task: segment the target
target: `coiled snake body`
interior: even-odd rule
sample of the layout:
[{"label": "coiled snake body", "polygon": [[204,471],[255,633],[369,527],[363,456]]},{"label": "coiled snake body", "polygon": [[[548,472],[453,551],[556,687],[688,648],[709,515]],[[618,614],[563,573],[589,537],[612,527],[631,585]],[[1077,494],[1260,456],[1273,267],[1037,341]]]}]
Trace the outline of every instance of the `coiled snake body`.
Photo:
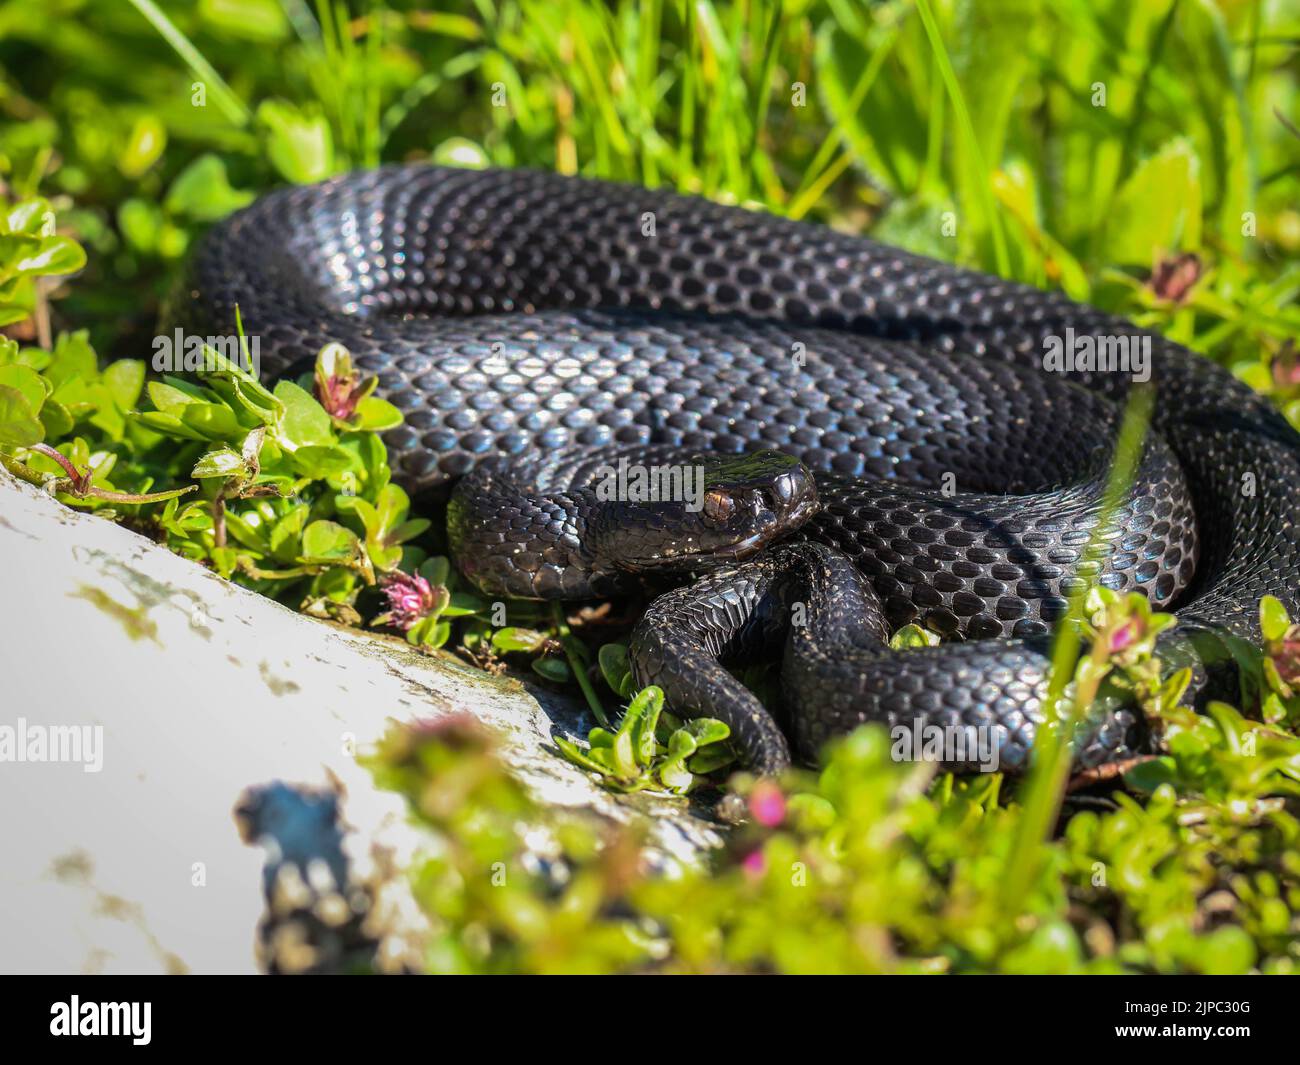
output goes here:
[{"label": "coiled snake body", "polygon": [[[414,492],[458,484],[448,518],[460,567],[489,594],[576,598],[612,593],[648,576],[708,575],[655,601],[633,638],[637,679],[661,684],[678,711],[723,717],[757,769],[777,770],[790,758],[786,734],[721,665],[785,647],[786,725],[805,759],[829,736],[862,721],[990,726],[1007,769],[1023,765],[1039,722],[1047,674],[1042,641],[1089,569],[1082,551],[1093,529],[1131,372],[1043,372],[1045,346],[1070,335],[1146,344],[1156,407],[1137,478],[1092,566],[1102,584],[1178,609],[1179,627],[1160,644],[1163,657],[1197,666],[1198,687],[1210,678],[1197,637],[1219,631],[1258,641],[1257,599],[1276,593],[1294,613],[1300,562],[1300,440],[1275,409],[1219,367],[1160,337],[1070,300],[822,228],[668,193],[536,173],[394,166],[270,194],[211,230],[192,259],[176,314],[190,329],[231,333],[236,303],[271,376],[304,371],[324,342],[343,342],[406,417],[386,438],[396,479]],[[695,503],[604,494],[596,486],[620,460],[701,474]],[[1120,758],[1142,741],[1139,722],[1122,708],[1093,723],[1075,747],[1084,765]],[[888,627],[915,620],[956,641],[909,653],[887,651]]]}]

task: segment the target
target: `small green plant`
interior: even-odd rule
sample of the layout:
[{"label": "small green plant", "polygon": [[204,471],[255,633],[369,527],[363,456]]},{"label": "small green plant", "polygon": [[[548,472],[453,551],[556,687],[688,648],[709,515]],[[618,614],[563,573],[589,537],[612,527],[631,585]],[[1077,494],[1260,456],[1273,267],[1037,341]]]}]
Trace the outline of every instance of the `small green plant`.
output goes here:
[{"label": "small green plant", "polygon": [[458,587],[458,580],[447,558],[440,556],[425,559],[421,550],[412,547],[403,551],[409,563],[415,567],[412,573],[398,570],[384,576],[383,587],[388,603],[387,611],[371,620],[373,625],[389,625],[405,633],[407,641],[413,645],[433,649],[444,647],[451,635],[451,622],[458,618],[471,618],[485,609],[483,602],[476,596]]},{"label": "small green plant", "polygon": [[[359,591],[398,569],[407,544],[428,529],[429,520],[409,517],[409,498],[391,479],[385,450],[377,434],[400,423],[400,412],[372,394],[376,383],[358,376],[347,352],[332,344],[320,353],[313,382],[279,381],[272,390],[220,353],[206,348],[193,376],[149,380],[141,360],[121,359],[102,368],[85,332],[61,334],[48,350],[0,337],[0,463],[25,481],[48,486],[62,501],[155,529],[173,550],[279,598],[294,597],[314,613],[358,621],[354,606]],[[7,209],[0,231],[0,319],[26,318],[38,279],[77,269],[86,259],[76,242],[54,234],[54,219],[45,200],[29,200]]]},{"label": "small green plant", "polygon": [[599,726],[589,732],[586,749],[561,736],[554,737],[558,749],[573,763],[600,776],[608,787],[627,792],[658,788],[677,795],[688,794],[699,779],[730,765],[735,757],[726,742],[731,730],[722,722],[708,718],[696,718],[684,723],[663,710],[664,696],[660,689],[651,685],[638,693],[627,706],[615,731]]},{"label": "small green plant", "polygon": [[[1042,846],[1042,858],[1010,906],[1002,887],[1026,810],[1002,799],[1001,776],[935,777],[932,765],[894,762],[885,730],[866,726],[828,748],[821,773],[791,772],[781,783],[739,775],[731,780],[745,816],[722,849],[683,866],[653,847],[648,821],[617,828],[537,804],[497,758],[490,734],[462,717],[393,728],[366,761],[378,784],[405,796],[417,821],[432,834],[430,852],[409,869],[413,891],[434,925],[425,964],[433,972],[609,972],[1220,973],[1300,971],[1300,825],[1285,799],[1296,794],[1300,739],[1218,706],[1207,716],[1165,706],[1168,754],[1130,770],[1126,779],[1137,798],[1117,792],[1109,810],[1076,810]],[[634,743],[643,740],[653,697],[634,715],[624,740],[628,780],[646,775]]]},{"label": "small green plant", "polygon": [[1264,721],[1293,728],[1300,722],[1300,625],[1293,623],[1281,601],[1272,596],[1265,596],[1260,603],[1260,626],[1265,642],[1260,662],[1264,685],[1261,713]]}]

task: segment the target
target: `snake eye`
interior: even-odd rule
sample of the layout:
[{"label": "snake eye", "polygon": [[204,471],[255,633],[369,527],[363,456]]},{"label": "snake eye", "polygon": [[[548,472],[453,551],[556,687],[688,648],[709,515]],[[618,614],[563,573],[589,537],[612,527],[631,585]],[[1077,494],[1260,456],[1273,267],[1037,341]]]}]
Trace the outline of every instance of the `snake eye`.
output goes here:
[{"label": "snake eye", "polygon": [[705,493],[703,501],[703,513],[705,520],[714,523],[721,523],[727,521],[735,511],[735,502],[732,496],[726,492],[715,489]]}]

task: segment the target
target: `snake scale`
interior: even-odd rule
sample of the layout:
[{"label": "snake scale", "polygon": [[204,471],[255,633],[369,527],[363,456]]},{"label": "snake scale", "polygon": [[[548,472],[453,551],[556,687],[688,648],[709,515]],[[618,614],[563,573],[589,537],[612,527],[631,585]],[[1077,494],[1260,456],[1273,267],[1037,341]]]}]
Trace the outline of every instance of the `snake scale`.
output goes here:
[{"label": "snake scale", "polygon": [[[325,342],[343,342],[406,420],[385,436],[396,480],[417,494],[450,490],[449,534],[464,573],[488,594],[577,599],[704,575],[655,599],[632,638],[631,656],[637,681],[663,685],[672,708],[727,720],[743,754],[759,771],[777,771],[793,757],[812,759],[825,739],[863,721],[990,727],[1006,769],[1023,767],[1043,715],[1046,636],[1086,574],[1175,610],[1180,623],[1160,643],[1162,658],[1193,665],[1201,693],[1217,675],[1201,637],[1224,632],[1258,642],[1257,601],[1270,592],[1296,612],[1300,553],[1300,439],[1269,403],[1212,362],[1128,322],[1064,298],[821,227],[667,192],[532,172],[391,166],[268,194],[210,230],[189,262],[173,317],[194,332],[232,332],[235,305],[259,343],[264,374],[301,374]],[[1147,349],[1156,405],[1135,480],[1095,558],[1085,559],[1132,373],[1044,370],[1044,350],[1061,337],[1121,338]],[[598,490],[618,461],[698,471],[702,497],[645,500]],[[1095,719],[1076,742],[1076,759],[1088,766],[1122,758],[1143,743],[1141,720],[1120,706]],[[725,669],[784,648],[781,723]],[[914,620],[948,638],[935,648],[890,652],[887,631]]]}]

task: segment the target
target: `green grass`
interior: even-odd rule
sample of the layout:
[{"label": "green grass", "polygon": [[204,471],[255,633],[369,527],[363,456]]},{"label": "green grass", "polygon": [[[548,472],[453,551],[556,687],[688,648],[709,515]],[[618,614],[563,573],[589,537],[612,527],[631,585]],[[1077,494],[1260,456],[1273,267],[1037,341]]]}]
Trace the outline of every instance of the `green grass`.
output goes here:
[{"label": "green grass", "polygon": [[[1296,113],[1295,17],[1267,4],[1033,2],[965,3],[696,3],[566,0],[459,3],[433,13],[420,5],[258,0],[209,0],[196,4],[90,0],[62,19],[37,0],[6,0],[0,4],[0,106],[10,120],[0,132],[0,165],[20,191],[67,195],[78,208],[73,222],[92,249],[90,274],[68,298],[97,343],[116,356],[148,326],[149,302],[192,237],[209,221],[167,194],[197,159],[214,154],[236,190],[255,191],[279,180],[308,180],[382,160],[422,157],[558,170],[680,188],[828,221],[1119,309],[1249,373],[1298,331],[1300,142],[1283,118]],[[1206,273],[1187,301],[1159,301],[1143,283],[1157,259],[1180,251],[1202,255]],[[207,106],[192,105],[195,83],[203,83]]]},{"label": "green grass", "polygon": [[[407,638],[430,647],[458,641],[477,657],[521,653],[548,680],[577,684],[594,708],[632,695],[613,648],[598,655],[605,682],[585,676],[591,652],[563,621],[512,609],[511,618],[537,627],[494,630],[439,557],[429,557],[373,435],[387,414],[332,419],[299,389],[265,394],[220,374],[188,392],[143,386],[160,297],[202,229],[270,187],[397,159],[530,167],[665,186],[823,222],[1088,300],[1204,352],[1267,393],[1300,428],[1300,264],[1300,13],[1282,3],[1175,0],[923,0],[865,5],[848,0],[454,0],[442,4],[283,0],[0,0],[0,173],[7,203],[27,202],[0,230],[0,312],[25,348],[0,344],[0,458],[29,480],[59,476],[60,499],[144,524],[185,554],[310,612],[351,621],[380,610],[376,588],[399,567],[417,574],[406,593],[431,605]],[[1167,727],[1168,755],[1130,772],[1108,811],[1061,818],[1067,750],[1050,738],[1028,782],[921,780],[884,759],[869,732],[845,742],[823,775],[788,781],[788,819],[743,833],[706,873],[673,886],[605,878],[609,852],[575,841],[568,856],[586,892],[564,909],[526,878],[513,916],[475,891],[470,868],[445,863],[419,869],[422,899],[442,932],[426,958],[430,968],[955,971],[1293,971],[1300,962],[1300,861],[1296,849],[1299,698],[1278,672],[1299,637],[1275,618],[1268,650],[1253,657],[1241,706],[1190,717],[1148,692],[1148,712]],[[482,822],[529,804],[497,781],[461,823],[426,816],[458,854],[520,856],[508,827],[481,840]],[[638,726],[647,746],[621,758],[618,732],[599,730],[625,788],[693,778]],[[626,903],[656,918],[669,961],[616,920],[585,927],[565,915]],[[1153,268],[1179,254],[1196,256],[1196,285],[1172,296],[1151,286]],[[1053,700],[1090,665],[1068,627],[1059,643]],[[43,276],[13,268],[23,246],[58,252]],[[405,792],[420,781],[380,760],[380,780]],[[801,892],[789,889],[791,861],[823,878]],[[479,758],[432,748],[428,764]],[[40,231],[47,209],[58,218],[58,235]],[[149,504],[155,492],[199,494]]]}]

